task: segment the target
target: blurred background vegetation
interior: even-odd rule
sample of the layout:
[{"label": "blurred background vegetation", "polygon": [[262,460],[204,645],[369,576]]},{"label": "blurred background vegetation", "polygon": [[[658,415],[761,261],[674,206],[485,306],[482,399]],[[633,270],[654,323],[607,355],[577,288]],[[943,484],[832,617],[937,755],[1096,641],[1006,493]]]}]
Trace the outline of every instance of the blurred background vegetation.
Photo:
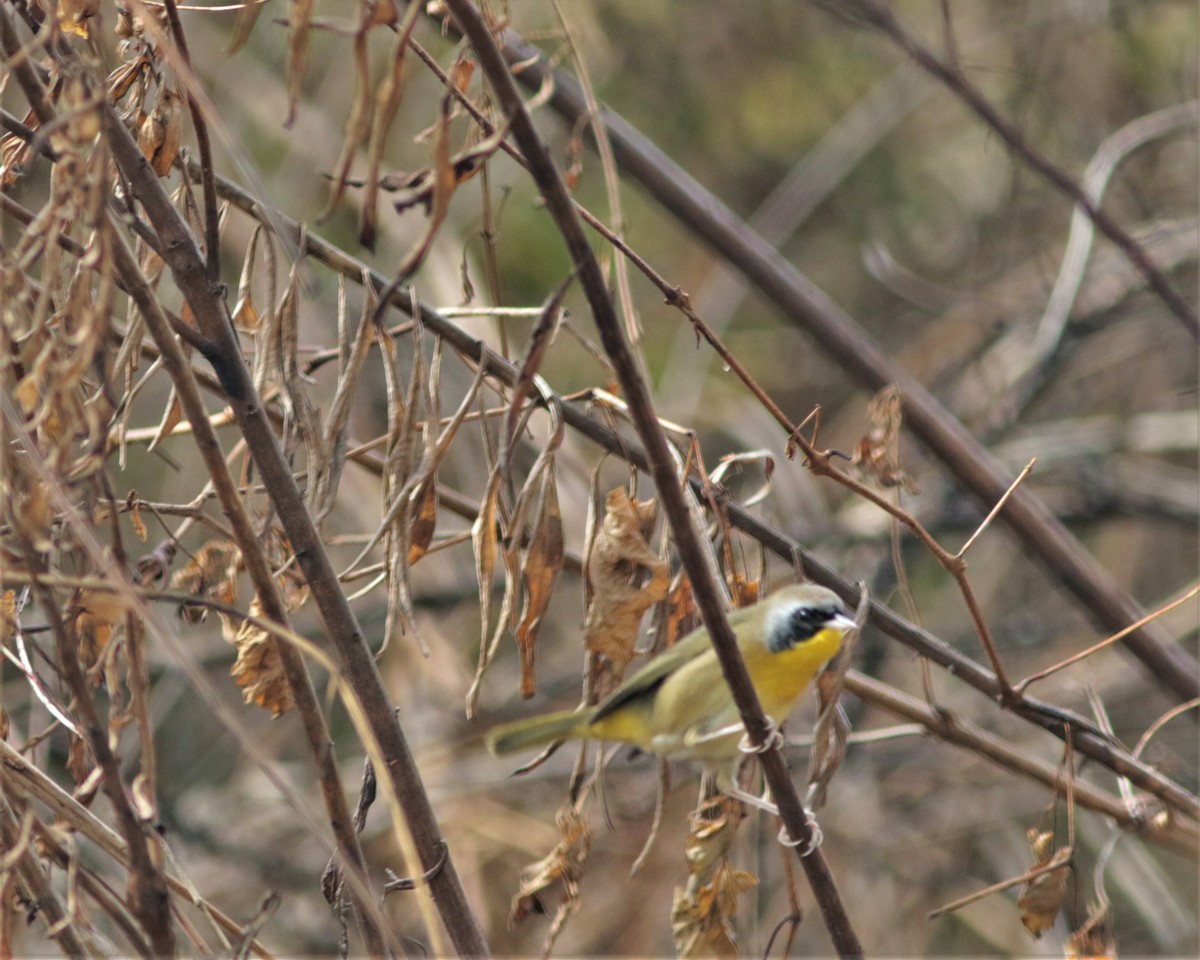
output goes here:
[{"label": "blurred background vegetation", "polygon": [[[763,235],[968,426],[1014,475],[1035,455],[1039,463],[1027,482],[1147,612],[1180,596],[1198,579],[1196,342],[1108,242],[1098,238],[1058,345],[1034,381],[1013,386],[1005,365],[1039,322],[1064,260],[1072,205],[882,34],[830,3],[627,0],[490,3],[490,11],[575,73],[584,64],[598,95]],[[825,852],[867,952],[878,955],[1058,954],[1097,896],[1097,860],[1119,948],[1126,956],[1197,954],[1197,860],[1126,836],[1101,857],[1114,828],[1103,817],[1078,811],[1076,870],[1063,919],[1036,941],[1022,927],[1013,889],[931,921],[928,910],[1030,868],[1026,830],[1067,822],[1047,789],[936,739],[905,729],[852,747],[820,816]],[[378,660],[468,893],[498,954],[537,954],[548,931],[545,917],[506,923],[521,869],[553,848],[570,768],[569,750],[523,778],[481,748],[489,724],[576,703],[582,659],[583,585],[578,569],[598,448],[569,431],[557,461],[568,562],[539,639],[536,699],[518,699],[516,650],[507,640],[485,678],[475,721],[463,716],[480,644],[480,607],[470,540],[424,556],[410,574],[425,658],[410,637],[394,636]],[[1200,15],[1188,0],[905,0],[889,5],[912,32],[945,53],[1036,149],[1078,182],[1106,140],[1133,121],[1196,101]],[[269,889],[284,897],[261,937],[282,954],[333,953],[339,931],[318,889],[327,854],[161,645],[149,642],[162,823],[175,856],[204,896],[244,920]],[[649,283],[634,273],[631,286],[659,415],[694,430],[709,470],[727,453],[765,449],[774,459],[770,495],[753,509],[874,595],[973,658],[983,660],[958,588],[922,547],[878,510],[784,458],[782,431]],[[359,188],[322,223],[355,83],[347,30],[313,29],[294,124],[286,128],[289,5],[269,2],[244,49],[227,56],[234,12],[203,12],[195,2],[181,10],[197,74],[213,105],[217,170],[389,277],[425,228],[421,208],[395,214],[383,194],[380,241],[372,254],[358,246]],[[821,406],[820,445],[852,452],[871,428],[866,391],[642,191],[623,183],[624,237],[665,279],[689,291],[697,311],[795,422]],[[634,878],[629,870],[649,834],[659,774],[653,761],[617,754],[588,816],[593,834],[576,909],[553,949],[560,955],[671,954],[671,892],[687,880],[683,844],[699,778],[677,769],[652,855]],[[495,287],[502,307],[537,308],[570,272],[569,258],[526,173],[500,154],[460,188],[415,286],[423,300],[447,312],[490,304],[483,209],[495,220]],[[1011,677],[1020,678],[1104,638],[1077,603],[999,523],[971,548],[969,574]],[[1194,302],[1197,255],[1197,142],[1195,114],[1118,160],[1102,204]],[[1116,736],[1130,746],[1177,701],[1128,654],[1111,648],[1036,686],[1035,696],[1089,716],[1101,703]],[[218,623],[178,629],[246,731],[320,820],[310,765],[294,721],[242,705]],[[752,816],[732,849],[733,862],[759,879],[737,908],[740,952],[759,956],[791,907],[774,825]],[[918,445],[901,436],[902,463],[920,491],[900,498],[949,550],[958,550],[986,512]],[[159,503],[191,501],[202,483],[189,434],[150,452],[131,441],[123,470],[111,463],[113,486]],[[559,394],[612,386],[581,293],[567,294],[568,317],[540,371]],[[410,56],[405,99],[387,145],[385,173],[427,167],[441,84]],[[381,518],[379,476],[350,464],[324,533],[338,570],[350,563]],[[934,676],[936,702],[1053,764],[1063,746],[946,675]],[[534,117],[581,204],[608,221],[610,200],[597,154],[543,106]],[[299,304],[301,360],[337,343],[338,279],[311,262],[312,288]],[[1192,791],[1198,786],[1195,713],[1171,721],[1149,744],[1143,758]],[[868,629],[853,666],[920,698],[923,666],[912,653]],[[456,441],[438,482],[478,504],[490,474],[480,424],[471,422]],[[384,433],[388,414],[377,353],[354,400],[352,444]],[[21,675],[5,667],[3,697],[16,744],[49,722]],[[462,328],[519,358],[532,319],[458,316]],[[235,291],[255,223],[233,210],[222,227],[222,279]],[[378,809],[363,836],[373,875],[404,866]],[[821,956],[831,948],[801,878],[795,879],[804,916],[792,953]],[[160,375],[139,394],[127,426],[152,436],[170,388]],[[447,69],[460,48],[431,8],[413,34]],[[362,751],[336,703],[330,709],[348,791],[356,790]],[[354,600],[372,648],[382,647],[387,595],[381,585]],[[474,374],[448,350],[442,375],[444,414],[453,412]],[[1191,652],[1198,646],[1195,600],[1162,617],[1162,626]],[[845,705],[857,732],[894,728],[897,719],[848,695]],[[384,902],[398,929],[420,942],[424,933],[407,893]],[[47,192],[45,164],[5,191],[30,208]],[[329,364],[305,386],[318,409],[328,407],[338,372]],[[61,778],[67,741],[52,736],[32,754]],[[540,413],[516,462],[523,477],[548,430]],[[112,10],[103,3],[94,42],[113,67]],[[448,539],[471,528],[443,502],[436,535]],[[599,465],[601,494],[629,476],[612,458]],[[52,950],[35,924],[17,939],[20,953]],[[759,487],[762,473],[749,468],[728,483],[736,498]],[[316,4],[332,26],[351,25],[352,5]],[[382,64],[395,38],[385,29],[370,35],[370,56]],[[1087,765],[1077,774],[1115,793],[1112,772]],[[306,606],[295,615],[299,631],[319,638],[319,621]],[[26,108],[10,83],[0,103],[20,117]],[[273,292],[257,274],[259,303],[279,297],[286,265]],[[22,227],[6,218],[0,238],[11,249]],[[810,728],[811,704],[789,726],[793,736]],[[349,317],[362,309],[358,288],[346,291]],[[401,369],[407,371],[412,341],[400,338]],[[457,150],[470,121],[452,125]],[[467,92],[483,99],[479,70]],[[792,573],[772,562],[775,583]]]}]

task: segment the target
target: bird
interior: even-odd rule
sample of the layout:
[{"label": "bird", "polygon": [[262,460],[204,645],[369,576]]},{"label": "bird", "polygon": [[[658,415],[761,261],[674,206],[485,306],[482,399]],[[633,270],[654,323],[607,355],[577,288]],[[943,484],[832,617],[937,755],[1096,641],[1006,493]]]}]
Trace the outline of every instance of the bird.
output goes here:
[{"label": "bird", "polygon": [[[743,752],[744,727],[706,628],[700,626],[623,681],[599,704],[580,710],[554,712],[493,727],[485,736],[489,751],[498,756],[569,740],[607,740],[630,744],[665,758],[697,761],[717,774],[718,789],[733,793],[733,777]],[[836,594],[823,587],[809,583],[784,586],[757,603],[730,613],[729,621],[764,713],[776,727],[784,720],[818,671],[839,652],[844,635],[856,626]]]}]

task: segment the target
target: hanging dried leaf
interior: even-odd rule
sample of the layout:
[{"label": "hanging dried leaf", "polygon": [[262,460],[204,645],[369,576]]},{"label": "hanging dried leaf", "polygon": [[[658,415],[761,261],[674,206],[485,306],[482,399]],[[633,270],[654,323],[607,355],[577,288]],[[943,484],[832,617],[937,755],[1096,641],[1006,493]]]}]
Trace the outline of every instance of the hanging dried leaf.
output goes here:
[{"label": "hanging dried leaf", "polygon": [[[66,765],[75,783],[82,788],[96,769],[94,758],[87,741],[73,731],[69,736],[68,757]],[[85,800],[77,792],[76,799],[85,804],[90,801]]]},{"label": "hanging dried leaf", "polygon": [[241,49],[251,34],[263,5],[259,0],[244,0],[236,18],[227,52],[228,55],[232,55]]},{"label": "hanging dried leaf", "polygon": [[535,655],[538,632],[552,595],[554,583],[564,564],[564,542],[561,512],[557,494],[555,469],[552,460],[543,478],[536,522],[526,553],[522,570],[525,586],[524,606],[515,633],[517,645],[521,655],[521,696],[527,699],[535,694]]},{"label": "hanging dried leaf", "polygon": [[[631,499],[624,487],[617,487],[606,496],[606,515],[587,559],[587,574],[591,595],[585,629],[586,648],[609,659],[619,677],[635,653],[635,645],[642,617],[651,606],[665,597],[669,582],[669,565],[649,548],[648,539],[654,528],[656,506],[654,499],[643,502]],[[643,585],[647,572],[651,578]]]},{"label": "hanging dried leaf", "polygon": [[497,467],[492,472],[475,521],[472,526],[472,539],[481,610],[481,636],[479,657],[475,677],[466,699],[466,712],[469,719],[473,717],[481,679],[491,659],[490,626],[491,598],[496,561],[498,557],[497,504],[500,489],[501,473]]},{"label": "hanging dried leaf", "polygon": [[501,458],[502,469],[508,471],[512,447],[518,432],[517,426],[520,419],[524,402],[532,390],[546,352],[555,335],[562,317],[562,302],[575,276],[573,272],[552,294],[543,308],[530,336],[530,340],[520,367],[505,420],[504,439]]},{"label": "hanging dried leaf", "polygon": [[436,529],[438,499],[436,481],[431,477],[417,492],[413,499],[413,504],[409,537],[408,562],[410,566],[414,564],[427,553]]},{"label": "hanging dried leaf", "polygon": [[183,108],[181,98],[168,88],[163,87],[153,112],[140,123],[138,134],[138,145],[144,156],[159,177],[167,177],[179,151],[182,130]]},{"label": "hanging dried leaf", "polygon": [[176,426],[181,422],[183,413],[181,405],[174,387],[172,387],[169,394],[167,403],[158,429],[147,449],[152,452],[158,448],[162,441],[171,436]]},{"label": "hanging dried leaf", "polygon": [[354,89],[350,109],[346,119],[342,149],[332,177],[333,182],[329,199],[317,219],[318,223],[327,219],[340,202],[347,184],[347,178],[354,155],[366,139],[370,130],[370,113],[371,91],[375,85],[371,81],[368,51],[368,34],[373,25],[373,4],[359,4],[360,20],[353,37]]},{"label": "hanging dried leaf", "polygon": [[[270,711],[273,717],[277,717],[291,709],[294,705],[291,688],[284,673],[277,645],[279,641],[265,630],[248,620],[237,621],[223,616],[223,632],[227,641],[233,644],[238,652],[231,673],[239,687],[243,688],[244,702],[255,704]],[[250,604],[250,615],[261,616],[261,609],[257,599]]]},{"label": "hanging dried leaf", "polygon": [[[223,540],[211,540],[204,544],[194,555],[190,561],[173,575],[171,582],[172,589],[183,591],[201,598],[209,598],[231,604],[237,600],[237,574],[241,567],[241,553],[232,542]],[[207,608],[200,606],[181,605],[178,612],[180,617],[192,623],[202,622],[207,615]]]},{"label": "hanging dried leaf", "polygon": [[1036,939],[1053,925],[1066,895],[1066,887],[1070,869],[1067,864],[1072,854],[1071,847],[1053,848],[1054,834],[1029,830],[1029,836],[1036,867],[1057,863],[1062,865],[1035,877],[1027,883],[1018,898],[1022,923]]},{"label": "hanging dried leaf", "polygon": [[303,78],[307,65],[308,43],[314,0],[290,0],[288,20],[290,28],[289,32],[287,64],[288,111],[284,124],[284,128],[290,128],[294,121]]},{"label": "hanging dried leaf", "polygon": [[548,855],[523,870],[521,885],[511,904],[509,923],[519,923],[533,912],[547,913],[539,897],[556,884],[560,886],[558,905],[544,944],[543,955],[548,955],[567,920],[577,910],[580,903],[580,883],[590,850],[591,832],[584,818],[573,805],[566,805],[557,812],[556,819],[560,834],[560,840]]},{"label": "hanging dried leaf", "polygon": [[690,580],[682,570],[676,576],[674,584],[669,592],[665,606],[665,622],[661,632],[663,646],[669,648],[699,625],[700,621],[691,586]]},{"label": "hanging dried leaf", "polygon": [[7,644],[14,634],[18,623],[17,615],[16,592],[9,588],[0,595],[0,643]]},{"label": "hanging dried leaf", "polygon": [[243,262],[237,294],[237,298],[232,314],[232,322],[237,329],[248,332],[254,332],[260,327],[262,319],[253,301],[252,289],[258,241],[262,232],[262,226],[259,222],[252,233]]},{"label": "hanging dried leaf", "polygon": [[109,643],[114,632],[123,626],[130,607],[127,597],[115,590],[87,588],[75,590],[67,609],[71,613],[78,640],[80,661],[85,669],[90,669],[99,661]]},{"label": "hanging dried leaf", "polygon": [[900,486],[912,495],[919,493],[918,487],[901,465],[899,443],[902,421],[902,396],[897,387],[889,386],[879,391],[872,399],[868,407],[868,416],[872,425],[867,435],[861,439],[851,458],[851,463],[882,486],[888,488]]},{"label": "hanging dried leaf", "polygon": [[398,30],[390,69],[376,91],[370,125],[368,152],[368,171],[363,200],[360,229],[360,244],[374,252],[377,233],[377,208],[380,179],[379,171],[388,134],[403,98],[405,55],[411,34],[421,13],[420,4],[409,4],[405,19]]},{"label": "hanging dried leaf", "polygon": [[717,797],[690,814],[691,832],[685,846],[689,871],[688,886],[675,889],[672,911],[672,929],[677,952],[680,957],[739,956],[733,937],[731,922],[736,913],[736,897],[758,884],[755,875],[732,869],[726,858],[743,815],[737,804],[724,797]]}]

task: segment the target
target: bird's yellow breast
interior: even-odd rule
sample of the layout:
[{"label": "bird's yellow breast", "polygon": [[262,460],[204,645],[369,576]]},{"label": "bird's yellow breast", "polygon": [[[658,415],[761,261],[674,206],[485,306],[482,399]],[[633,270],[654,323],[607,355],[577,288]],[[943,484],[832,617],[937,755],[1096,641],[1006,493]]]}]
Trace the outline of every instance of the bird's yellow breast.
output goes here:
[{"label": "bird's yellow breast", "polygon": [[840,630],[826,629],[784,651],[774,653],[761,644],[749,644],[742,648],[743,656],[765,713],[777,723],[782,722],[818,670],[836,654],[841,644],[842,635]]}]

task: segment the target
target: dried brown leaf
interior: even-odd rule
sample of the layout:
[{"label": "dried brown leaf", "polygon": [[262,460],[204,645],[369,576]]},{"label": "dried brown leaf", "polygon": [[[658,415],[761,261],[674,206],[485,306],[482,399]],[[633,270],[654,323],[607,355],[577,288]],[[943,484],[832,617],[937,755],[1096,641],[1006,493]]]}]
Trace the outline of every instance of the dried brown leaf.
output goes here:
[{"label": "dried brown leaf", "polygon": [[307,65],[308,43],[314,0],[290,0],[288,20],[290,28],[288,42],[287,71],[288,111],[284,124],[284,128],[290,128],[295,120],[298,99]]},{"label": "dried brown leaf", "polygon": [[738,952],[732,933],[732,920],[736,913],[737,897],[757,884],[755,875],[733,869],[726,858],[744,815],[736,803],[725,797],[717,797],[690,815],[691,832],[686,843],[689,877],[686,888],[677,888],[674,895],[672,913],[672,930],[678,955],[682,957],[737,956]]},{"label": "dried brown leaf", "polygon": [[438,499],[436,481],[431,477],[417,492],[413,500],[413,505],[409,536],[408,561],[410,566],[415,563],[427,553],[436,529]]},{"label": "dried brown leaf", "polygon": [[472,526],[472,539],[481,610],[481,637],[479,658],[475,677],[467,696],[466,709],[468,718],[473,717],[480,683],[491,658],[490,628],[491,596],[496,562],[498,557],[497,502],[500,490],[501,474],[498,468],[493,468],[475,521]]},{"label": "dried brown leaf", "polygon": [[699,625],[700,620],[692,591],[690,580],[681,570],[667,597],[664,627],[661,632],[663,646],[669,648]]},{"label": "dried brown leaf", "polygon": [[[294,705],[291,688],[283,671],[282,662],[277,645],[280,641],[261,627],[249,620],[243,620],[234,632],[230,618],[224,618],[226,639],[237,649],[237,656],[230,673],[242,689],[245,703],[253,703],[271,712],[272,716],[277,717],[291,709]],[[250,606],[251,615],[262,615],[257,599]]]},{"label": "dried brown leaf", "polygon": [[669,565],[649,548],[648,541],[654,526],[656,507],[654,499],[642,502],[630,498],[624,487],[617,487],[607,495],[605,516],[587,560],[587,574],[591,595],[585,629],[586,648],[609,659],[619,677],[635,653],[635,645],[642,617],[651,606],[665,597],[669,583]]},{"label": "dried brown leaf", "polygon": [[175,428],[182,421],[183,411],[176,391],[173,386],[170,391],[167,403],[158,429],[147,449],[151,452],[157,449],[163,440],[171,436]]},{"label": "dried brown leaf", "polygon": [[[241,565],[241,554],[234,543],[224,540],[210,540],[197,550],[188,563],[174,574],[171,581],[172,588],[203,598],[209,598],[231,604],[236,601],[237,591],[236,577]],[[188,622],[197,623],[203,621],[208,613],[206,607],[182,605],[179,610],[179,615]]]},{"label": "dried brown leaf", "polygon": [[181,98],[168,88],[163,87],[154,111],[143,119],[138,129],[138,144],[144,156],[159,177],[167,177],[178,154],[181,140],[183,117],[183,107]]},{"label": "dried brown leaf", "polygon": [[235,21],[229,45],[227,49],[227,54],[232,55],[242,48],[251,34],[264,4],[259,0],[244,0],[241,8]]},{"label": "dried brown leaf", "polygon": [[0,643],[7,643],[15,633],[18,621],[17,615],[16,592],[9,588],[0,595]]},{"label": "dried brown leaf", "polygon": [[535,692],[535,657],[538,632],[552,595],[555,581],[564,564],[564,543],[562,517],[557,493],[555,469],[552,460],[543,476],[537,518],[525,556],[522,571],[525,587],[524,604],[515,634],[521,657],[521,696],[531,698]]},{"label": "dried brown leaf", "polygon": [[377,205],[380,186],[379,172],[388,134],[403,99],[405,55],[411,33],[421,13],[421,5],[409,4],[405,19],[399,28],[389,70],[376,92],[370,122],[368,151],[368,170],[362,208],[362,220],[360,226],[360,244],[374,252],[377,233]]},{"label": "dried brown leaf", "polygon": [[262,318],[254,304],[252,290],[258,241],[262,232],[262,224],[258,223],[253,231],[244,257],[237,294],[237,298],[232,314],[232,320],[236,328],[248,332],[256,331],[260,327]]},{"label": "dried brown leaf", "polygon": [[1018,905],[1021,909],[1021,921],[1035,938],[1040,938],[1041,934],[1053,925],[1066,895],[1070,869],[1067,863],[1072,854],[1071,847],[1053,848],[1053,834],[1029,830],[1031,848],[1038,867],[1058,862],[1062,865],[1039,875],[1027,882],[1018,898]]},{"label": "dried brown leaf", "polygon": [[551,295],[544,307],[530,335],[530,340],[521,364],[506,417],[501,458],[502,469],[508,471],[513,444],[518,432],[517,427],[520,420],[524,402],[533,389],[548,347],[553,340],[562,316],[562,302],[575,276],[573,271]]},{"label": "dried brown leaf", "polygon": [[567,920],[580,904],[580,883],[590,850],[591,833],[585,819],[573,805],[566,805],[557,812],[556,820],[560,834],[560,840],[547,856],[523,869],[520,889],[511,902],[510,923],[516,924],[534,912],[547,913],[539,898],[556,884],[560,886],[559,900],[544,947],[544,954],[549,953],[558,934]]},{"label": "dried brown leaf", "polygon": [[450,199],[458,185],[459,179],[452,161],[450,146],[450,125],[452,100],[448,93],[442,100],[434,133],[432,170],[433,174],[429,216],[424,233],[419,241],[405,257],[398,268],[397,275],[401,278],[409,277],[420,267],[428,253],[433,241],[449,210]]},{"label": "dried brown leaf", "polygon": [[868,416],[872,425],[867,435],[862,438],[851,456],[851,463],[863,473],[874,478],[879,485],[886,488],[901,486],[911,494],[917,494],[920,490],[901,465],[899,442],[902,425],[902,396],[896,386],[886,386],[872,398],[868,407]]}]

